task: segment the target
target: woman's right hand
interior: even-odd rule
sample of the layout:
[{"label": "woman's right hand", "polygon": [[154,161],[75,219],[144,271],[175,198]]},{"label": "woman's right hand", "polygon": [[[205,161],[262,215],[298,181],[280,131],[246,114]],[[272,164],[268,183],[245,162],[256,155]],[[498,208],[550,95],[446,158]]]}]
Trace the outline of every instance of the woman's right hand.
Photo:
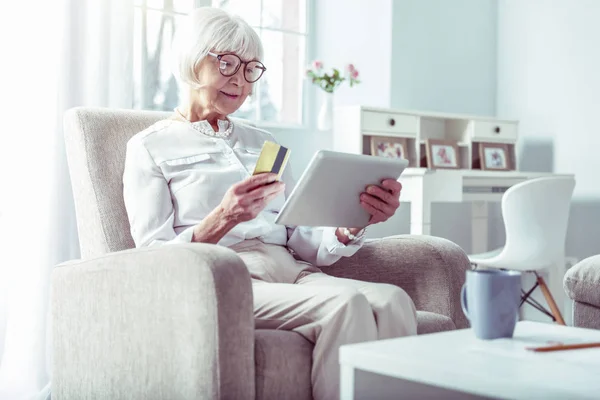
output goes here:
[{"label": "woman's right hand", "polygon": [[285,188],[285,184],[281,181],[277,181],[277,174],[271,173],[264,173],[252,176],[240,182],[235,184],[227,191],[220,204],[220,207],[224,217],[231,223],[236,224],[254,219],[266,206],[272,200],[283,192]]}]

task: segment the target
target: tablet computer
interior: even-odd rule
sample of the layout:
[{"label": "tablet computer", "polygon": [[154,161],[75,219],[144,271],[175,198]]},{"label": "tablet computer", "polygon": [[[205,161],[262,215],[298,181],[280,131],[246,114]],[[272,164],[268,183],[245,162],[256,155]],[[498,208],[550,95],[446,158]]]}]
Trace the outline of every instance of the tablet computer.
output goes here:
[{"label": "tablet computer", "polygon": [[275,223],[285,225],[308,226],[350,227],[363,227],[367,225],[370,215],[361,207],[359,196],[371,184],[379,185],[383,180],[388,178],[397,180],[408,165],[407,159],[397,159],[322,150],[316,153],[303,173],[276,218]]}]

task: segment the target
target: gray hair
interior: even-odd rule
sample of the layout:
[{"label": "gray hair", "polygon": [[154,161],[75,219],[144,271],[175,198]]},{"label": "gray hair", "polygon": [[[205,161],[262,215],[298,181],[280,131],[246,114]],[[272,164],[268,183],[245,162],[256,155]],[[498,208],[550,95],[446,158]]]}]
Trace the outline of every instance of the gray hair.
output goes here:
[{"label": "gray hair", "polygon": [[207,55],[209,51],[220,53],[235,53],[245,60],[255,59],[261,61],[263,57],[263,48],[260,38],[254,29],[244,20],[238,16],[230,14],[221,9],[209,7],[200,7],[190,13],[184,26],[177,31],[172,47],[174,59],[173,73],[178,82],[191,87],[198,88],[202,86],[196,75],[196,71],[199,64]]}]

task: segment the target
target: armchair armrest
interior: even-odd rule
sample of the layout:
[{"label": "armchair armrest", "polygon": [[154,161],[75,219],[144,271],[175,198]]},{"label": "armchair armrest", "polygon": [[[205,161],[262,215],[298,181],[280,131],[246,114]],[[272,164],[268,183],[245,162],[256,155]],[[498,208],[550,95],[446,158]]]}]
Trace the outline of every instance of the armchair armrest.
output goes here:
[{"label": "armchair armrest", "polygon": [[587,258],[581,261],[568,270],[565,275],[563,282],[564,289],[569,297],[577,302],[591,305],[596,307],[600,307],[600,255],[596,255]]},{"label": "armchair armrest", "polygon": [[231,249],[207,244],[177,244],[112,253],[98,258],[61,264],[53,271],[51,298],[53,360],[52,399],[96,398],[101,399],[131,399],[135,398],[188,399],[208,398],[223,399],[252,399],[255,392],[254,363],[254,325],[252,292],[250,276],[241,259]]},{"label": "armchair armrest", "polygon": [[366,242],[354,256],[341,259],[330,267],[323,268],[323,271],[334,276],[373,282],[394,284],[404,289],[413,300],[418,310],[432,312],[448,316],[458,329],[468,327],[468,322],[462,311],[460,304],[460,291],[465,279],[465,271],[470,268],[468,257],[459,246],[447,240],[431,236],[399,235]]}]

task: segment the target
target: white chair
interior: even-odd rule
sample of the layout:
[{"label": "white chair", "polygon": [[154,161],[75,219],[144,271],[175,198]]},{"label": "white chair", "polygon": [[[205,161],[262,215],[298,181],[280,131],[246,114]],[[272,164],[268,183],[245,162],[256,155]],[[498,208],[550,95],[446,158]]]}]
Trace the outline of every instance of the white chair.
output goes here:
[{"label": "white chair", "polygon": [[[568,177],[546,177],[528,180],[513,186],[506,191],[502,199],[502,213],[505,226],[506,240],[504,247],[482,254],[470,255],[469,259],[474,267],[505,269],[533,273],[536,277],[536,283],[528,292],[523,291],[521,305],[526,302],[547,315],[560,324],[565,325],[564,320],[549,289],[539,272],[545,269],[554,268],[564,257],[564,251],[570,204],[575,185],[575,179]],[[539,286],[552,312],[549,312],[538,302],[530,297],[532,292]]]}]

